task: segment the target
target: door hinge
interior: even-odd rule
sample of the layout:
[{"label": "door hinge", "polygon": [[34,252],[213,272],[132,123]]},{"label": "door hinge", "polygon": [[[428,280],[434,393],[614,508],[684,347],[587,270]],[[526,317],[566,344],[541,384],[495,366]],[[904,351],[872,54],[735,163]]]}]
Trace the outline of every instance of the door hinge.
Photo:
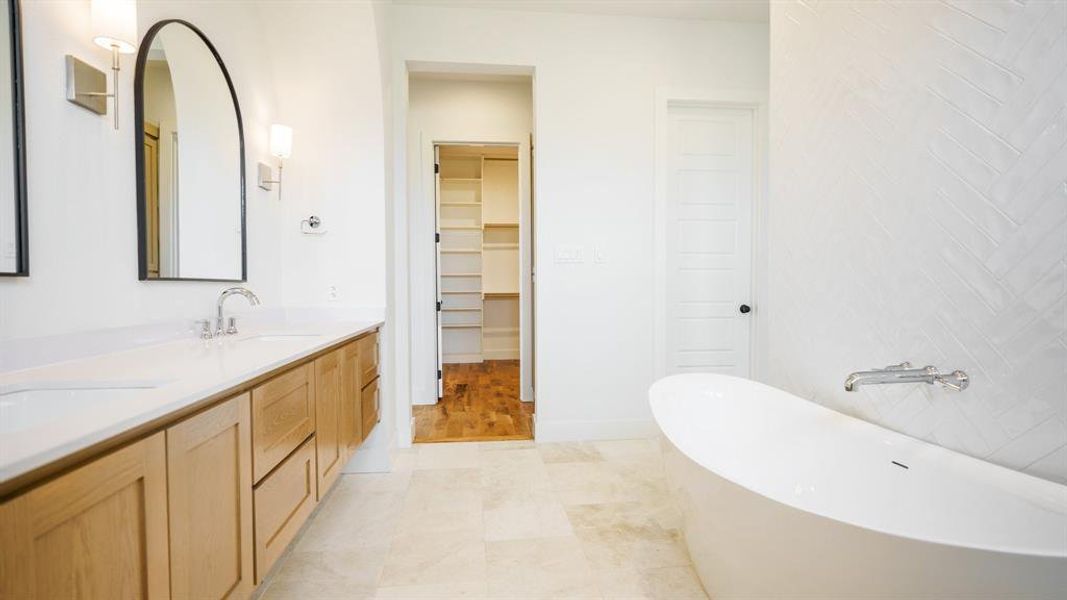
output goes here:
[{"label": "door hinge", "polygon": [[440,233],[438,232],[439,233],[435,233],[435,243],[440,243]]},{"label": "door hinge", "polygon": [[437,174],[440,172],[440,165],[435,163],[434,166],[434,173]]},{"label": "door hinge", "polygon": [[439,369],[437,372],[437,377],[438,379],[442,379],[443,373],[442,375],[442,370]]},{"label": "door hinge", "polygon": [[442,309],[442,303],[441,301],[437,301],[436,304],[436,309],[439,313]]}]

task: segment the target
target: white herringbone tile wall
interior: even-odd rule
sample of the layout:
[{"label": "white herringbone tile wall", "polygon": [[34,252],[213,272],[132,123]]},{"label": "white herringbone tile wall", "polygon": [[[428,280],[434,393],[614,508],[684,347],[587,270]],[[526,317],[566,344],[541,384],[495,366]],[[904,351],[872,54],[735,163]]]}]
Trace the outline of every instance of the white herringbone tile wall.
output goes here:
[{"label": "white herringbone tile wall", "polygon": [[[776,1],[771,2],[770,198],[767,378],[773,384],[833,408],[992,462],[1067,483],[1067,2],[1062,0]],[[959,395],[930,386],[878,386],[847,394],[841,385],[849,372],[903,361],[968,371],[972,387]]]}]

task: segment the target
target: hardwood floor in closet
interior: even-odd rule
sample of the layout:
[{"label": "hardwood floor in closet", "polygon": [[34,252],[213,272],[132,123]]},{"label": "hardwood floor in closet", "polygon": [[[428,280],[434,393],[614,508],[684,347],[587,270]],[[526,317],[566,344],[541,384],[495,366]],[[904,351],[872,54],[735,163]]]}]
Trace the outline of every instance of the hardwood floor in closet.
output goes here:
[{"label": "hardwood floor in closet", "polygon": [[444,396],[435,406],[413,406],[416,424],[415,439],[416,443],[462,441],[523,440],[532,438],[533,404],[519,401],[519,360],[500,360],[465,364],[445,364],[444,369]]}]

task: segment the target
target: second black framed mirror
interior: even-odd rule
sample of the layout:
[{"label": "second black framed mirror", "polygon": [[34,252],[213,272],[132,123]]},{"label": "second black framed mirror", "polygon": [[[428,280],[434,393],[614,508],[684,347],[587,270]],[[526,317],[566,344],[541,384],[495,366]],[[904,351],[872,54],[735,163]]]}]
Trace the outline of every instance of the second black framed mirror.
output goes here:
[{"label": "second black framed mirror", "polygon": [[244,145],[241,112],[233,83],[219,53],[202,31],[184,20],[166,20],[152,25],[141,44],[136,63],[135,84],[136,153],[139,280],[243,281],[247,278]]}]

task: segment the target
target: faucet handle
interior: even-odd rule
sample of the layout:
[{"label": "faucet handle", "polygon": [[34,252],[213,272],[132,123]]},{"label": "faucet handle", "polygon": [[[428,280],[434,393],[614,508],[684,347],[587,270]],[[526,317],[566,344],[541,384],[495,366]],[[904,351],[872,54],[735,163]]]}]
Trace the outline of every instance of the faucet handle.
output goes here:
[{"label": "faucet handle", "polygon": [[225,332],[228,335],[234,335],[238,333],[237,324],[237,320],[235,316],[231,316],[228,320],[228,324],[227,328]]},{"label": "faucet handle", "polygon": [[897,365],[890,365],[884,368],[884,370],[889,371],[894,371],[912,369],[913,365],[909,361],[905,361]]},{"label": "faucet handle", "polygon": [[204,340],[209,340],[213,338],[214,334],[209,320],[199,320],[195,322],[200,326],[200,338]]},{"label": "faucet handle", "polygon": [[963,370],[957,370],[948,374],[937,374],[934,381],[943,387],[957,392],[961,392],[969,386],[969,377]]}]

